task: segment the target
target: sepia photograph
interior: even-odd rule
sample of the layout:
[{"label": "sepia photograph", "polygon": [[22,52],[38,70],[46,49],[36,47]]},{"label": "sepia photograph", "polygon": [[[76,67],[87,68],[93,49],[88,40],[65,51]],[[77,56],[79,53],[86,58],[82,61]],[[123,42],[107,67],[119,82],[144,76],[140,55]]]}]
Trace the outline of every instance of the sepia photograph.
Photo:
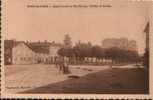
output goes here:
[{"label": "sepia photograph", "polygon": [[82,0],[75,1],[71,0],[69,1],[65,0],[59,1],[46,0],[42,1],[32,0],[5,0],[3,3],[4,10],[2,14],[3,19],[2,24],[3,54],[3,66],[1,67],[3,79],[3,94],[51,94],[129,94],[150,95],[150,26],[150,20],[149,18],[151,3],[146,1],[132,1],[128,0],[122,1],[118,0],[116,1],[88,0],[80,1]]}]

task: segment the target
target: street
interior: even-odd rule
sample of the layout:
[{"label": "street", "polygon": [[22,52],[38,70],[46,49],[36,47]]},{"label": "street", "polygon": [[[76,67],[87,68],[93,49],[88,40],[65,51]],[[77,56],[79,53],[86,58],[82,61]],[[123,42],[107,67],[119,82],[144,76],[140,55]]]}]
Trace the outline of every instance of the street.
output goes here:
[{"label": "street", "polygon": [[[6,78],[5,83],[5,88],[6,86],[5,92],[10,93],[121,93],[119,92],[126,93],[146,93],[147,91],[147,86],[146,73],[144,73],[143,69],[141,68],[130,67],[133,65],[123,66],[123,68],[118,67],[118,66],[111,68],[108,66],[91,66],[79,65],[75,66],[69,65],[71,73],[69,74],[64,74],[58,70],[60,69],[56,67],[53,65],[49,65],[37,64],[35,65],[17,65],[5,66],[5,74]],[[73,78],[68,76],[76,76]]]},{"label": "street", "polygon": [[[54,66],[56,65],[42,65],[37,64],[35,65],[13,65],[5,66],[5,74],[6,78],[5,82],[6,88],[6,92],[16,93],[17,92],[21,92],[26,90],[35,88],[49,84],[58,82],[63,81],[69,79],[68,76],[72,75],[76,75],[80,77],[86,75],[90,73],[96,72],[100,70],[103,70],[109,67],[105,66],[87,66],[70,66],[70,69],[71,73],[69,74],[64,74],[58,70],[60,69]],[[89,67],[91,68],[88,68]]]}]

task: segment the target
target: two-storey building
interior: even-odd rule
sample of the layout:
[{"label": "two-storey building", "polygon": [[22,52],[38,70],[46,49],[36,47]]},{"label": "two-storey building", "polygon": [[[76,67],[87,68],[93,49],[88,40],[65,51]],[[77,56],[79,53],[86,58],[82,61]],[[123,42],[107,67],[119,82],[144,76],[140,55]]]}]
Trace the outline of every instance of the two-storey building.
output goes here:
[{"label": "two-storey building", "polygon": [[12,64],[32,64],[36,63],[36,55],[34,51],[24,42],[17,42],[15,46],[13,47],[12,52]]}]

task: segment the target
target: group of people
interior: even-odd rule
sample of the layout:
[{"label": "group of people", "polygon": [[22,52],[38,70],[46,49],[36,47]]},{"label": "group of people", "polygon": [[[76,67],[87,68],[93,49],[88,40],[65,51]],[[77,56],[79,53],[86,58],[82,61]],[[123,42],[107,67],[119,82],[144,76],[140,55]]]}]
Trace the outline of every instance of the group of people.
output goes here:
[{"label": "group of people", "polygon": [[63,74],[67,74],[70,73],[69,66],[67,59],[66,59],[63,57],[58,57],[56,60],[56,64],[55,64],[59,69],[60,72],[63,72]]}]

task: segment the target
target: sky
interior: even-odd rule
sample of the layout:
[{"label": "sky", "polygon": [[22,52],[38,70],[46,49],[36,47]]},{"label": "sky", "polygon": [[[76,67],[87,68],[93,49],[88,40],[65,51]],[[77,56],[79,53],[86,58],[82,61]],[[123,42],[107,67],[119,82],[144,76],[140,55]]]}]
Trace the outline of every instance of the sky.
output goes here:
[{"label": "sky", "polygon": [[[108,1],[102,0],[7,0],[3,1],[4,5],[3,24],[2,22],[3,28],[4,39],[10,39],[36,41],[42,41],[46,40],[48,41],[63,42],[64,36],[65,34],[69,34],[71,36],[73,43],[78,42],[76,41],[86,42],[90,41],[93,44],[97,44],[101,45],[103,39],[108,38],[116,38],[125,37],[131,40],[135,40],[137,41],[139,53],[143,53],[145,46],[145,35],[143,31],[147,22],[149,21],[149,6],[150,8],[149,2],[124,1],[118,0],[113,1],[109,0]],[[98,4],[105,5],[111,5],[112,7],[87,8],[51,8],[53,7],[47,8],[28,8],[27,5],[43,5],[41,4],[54,5],[56,4],[61,5],[84,4],[87,5],[93,4],[100,5]]]}]

